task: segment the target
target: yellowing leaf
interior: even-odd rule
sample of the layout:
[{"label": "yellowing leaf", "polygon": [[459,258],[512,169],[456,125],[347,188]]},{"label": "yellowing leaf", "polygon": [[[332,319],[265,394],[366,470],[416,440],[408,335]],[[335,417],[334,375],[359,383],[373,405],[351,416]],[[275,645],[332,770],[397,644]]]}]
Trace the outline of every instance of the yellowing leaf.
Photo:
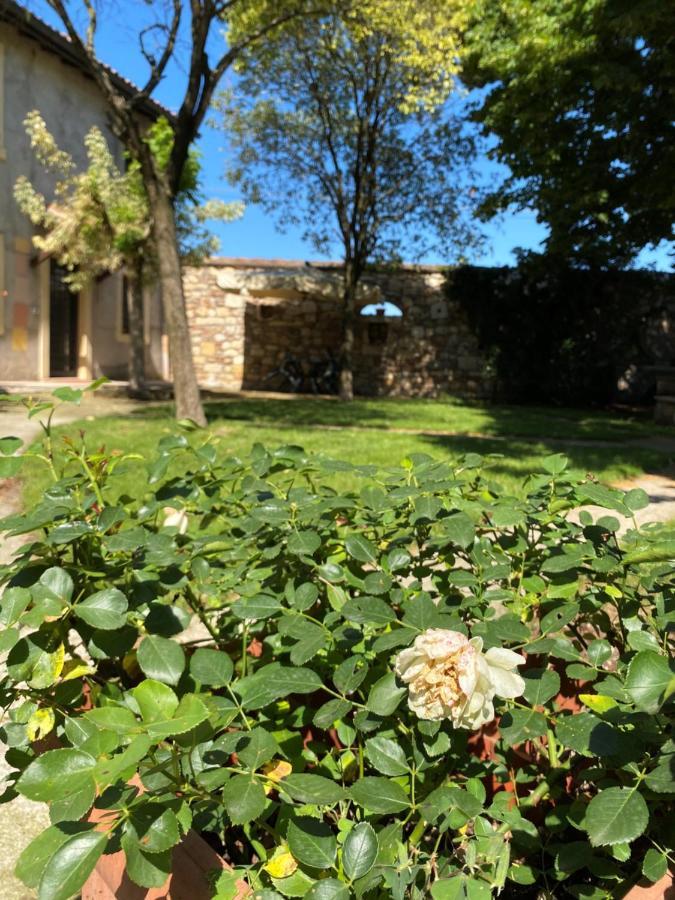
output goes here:
[{"label": "yellowing leaf", "polygon": [[287,877],[293,873],[298,867],[298,862],[288,850],[283,847],[279,847],[264,866],[265,870],[274,878],[282,878]]},{"label": "yellowing leaf", "polygon": [[26,731],[28,739],[32,742],[43,738],[53,730],[55,723],[55,714],[51,708],[37,709],[30,718],[26,726]]},{"label": "yellowing leaf", "polygon": [[64,664],[62,675],[62,680],[64,681],[73,680],[95,672],[95,668],[86,664],[83,660],[77,659],[71,659]]},{"label": "yellowing leaf", "polygon": [[133,678],[136,678],[141,675],[141,671],[137,661],[137,657],[136,650],[132,650],[124,656],[122,663],[123,668],[126,674]]},{"label": "yellowing leaf", "polygon": [[292,766],[287,762],[283,760],[272,760],[264,765],[262,769],[263,774],[270,780],[264,784],[265,795],[269,795],[275,788],[275,784],[292,773]]},{"label": "yellowing leaf", "polygon": [[609,696],[598,694],[580,694],[579,698],[583,704],[595,712],[602,714],[618,705],[616,700]]},{"label": "yellowing leaf", "polygon": [[272,760],[263,766],[262,773],[272,780],[278,781],[286,777],[291,774],[292,770],[291,764],[283,760]]}]

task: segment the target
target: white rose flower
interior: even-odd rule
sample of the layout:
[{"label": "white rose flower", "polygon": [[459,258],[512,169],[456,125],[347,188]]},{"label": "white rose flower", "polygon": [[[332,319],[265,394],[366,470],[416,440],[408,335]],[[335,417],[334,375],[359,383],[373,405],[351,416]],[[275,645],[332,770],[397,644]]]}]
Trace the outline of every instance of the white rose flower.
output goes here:
[{"label": "white rose flower", "polygon": [[177,529],[178,533],[185,534],[188,527],[188,517],[185,510],[179,510],[172,507],[165,507],[162,511],[164,517],[162,523],[162,527],[172,527]]},{"label": "white rose flower", "polygon": [[474,730],[494,719],[493,697],[514,698],[523,694],[525,683],[515,669],[526,661],[521,655],[504,648],[490,648],[486,653],[482,653],[482,639],[478,637],[470,639],[458,632],[444,629],[429,629],[416,638],[412,646],[398,654],[395,664],[395,672],[409,687],[409,707],[420,719],[431,720],[450,719],[455,727]]}]

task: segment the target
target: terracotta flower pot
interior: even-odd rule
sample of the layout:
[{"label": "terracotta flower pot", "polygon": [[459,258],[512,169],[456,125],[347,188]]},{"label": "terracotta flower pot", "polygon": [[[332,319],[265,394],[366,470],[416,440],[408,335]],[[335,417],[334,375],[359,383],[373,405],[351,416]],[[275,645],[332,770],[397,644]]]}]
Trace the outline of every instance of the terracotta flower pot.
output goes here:
[{"label": "terracotta flower pot", "polygon": [[[173,862],[172,873],[161,888],[145,889],[134,884],[126,874],[124,852],[103,856],[82,889],[81,900],[210,900],[213,895],[213,871],[229,868],[225,861],[195,832],[191,831],[173,851]],[[237,899],[250,896],[250,888],[241,881]]]},{"label": "terracotta flower pot", "polygon": [[628,893],[624,895],[623,900],[675,900],[675,875],[672,871],[667,873],[656,883],[652,883],[644,879],[636,885],[630,889]]}]

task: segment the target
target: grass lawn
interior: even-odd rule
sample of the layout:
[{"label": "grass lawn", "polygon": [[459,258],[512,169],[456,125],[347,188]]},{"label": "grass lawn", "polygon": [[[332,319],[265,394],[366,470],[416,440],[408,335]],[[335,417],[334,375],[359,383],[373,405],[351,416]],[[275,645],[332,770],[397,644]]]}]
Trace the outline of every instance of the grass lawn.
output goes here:
[{"label": "grass lawn", "polygon": [[[358,463],[396,465],[408,454],[422,452],[446,460],[471,451],[486,455],[489,474],[515,493],[524,476],[538,469],[538,460],[552,452],[566,452],[574,469],[582,475],[589,471],[605,482],[617,482],[650,471],[661,471],[671,463],[671,454],[624,443],[674,433],[672,429],[655,428],[648,420],[582,411],[506,406],[486,406],[450,400],[361,399],[345,405],[336,400],[240,398],[208,402],[207,407],[211,430],[218,436],[223,455],[245,455],[256,441],[271,447],[293,443],[307,450]],[[146,406],[126,416],[104,417],[65,426],[62,432],[74,434],[81,427],[86,433],[89,446],[135,452],[149,459],[159,439],[172,429],[171,410],[164,406]],[[31,461],[24,474],[24,495],[27,506],[35,502],[49,480],[41,465]],[[135,495],[144,476],[145,462],[128,463],[122,489]],[[455,435],[396,433],[396,429],[459,432]],[[557,440],[603,441],[603,445],[561,445]],[[335,476],[336,487],[356,486],[348,474]],[[490,435],[493,440],[469,436],[470,432]]]}]

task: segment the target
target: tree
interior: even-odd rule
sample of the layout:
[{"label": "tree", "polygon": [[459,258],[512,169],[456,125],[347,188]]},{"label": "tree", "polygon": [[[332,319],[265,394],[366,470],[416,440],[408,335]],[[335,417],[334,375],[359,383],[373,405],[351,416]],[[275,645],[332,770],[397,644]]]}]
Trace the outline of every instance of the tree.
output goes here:
[{"label": "tree", "polygon": [[[24,122],[36,158],[55,179],[51,203],[24,175],[17,180],[14,193],[19,207],[41,231],[32,238],[35,246],[54,258],[68,270],[66,281],[73,291],[79,291],[96,278],[123,269],[128,282],[130,348],[129,363],[129,385],[132,394],[142,393],[145,385],[144,287],[155,281],[158,268],[157,249],[153,240],[149,207],[138,163],[128,160],[123,171],[116,163],[105,137],[97,127],[90,128],[84,140],[88,165],[79,172],[71,155],[60,149],[39,112],[32,111]],[[206,219],[217,218],[229,220],[241,212],[241,205],[210,202],[200,207],[201,194],[198,186],[199,160],[194,152],[188,158],[177,200],[177,230],[181,256],[194,265],[215,249],[213,239],[203,224]],[[150,128],[146,138],[159,156],[172,137],[167,120],[160,117]]]},{"label": "tree", "polygon": [[488,199],[483,211],[487,216],[511,206],[536,208],[551,232],[546,244],[549,253],[586,265],[626,265],[646,246],[672,240],[675,205],[675,55],[673,51],[675,5],[642,0],[627,3],[614,0],[539,0],[535,2],[473,0],[471,24],[467,30],[463,79],[471,86],[485,89],[475,115],[486,133],[497,138],[493,157],[510,167],[510,175]]},{"label": "tree", "polygon": [[343,331],[341,347],[341,397],[353,398],[353,350],[358,286],[369,262],[416,258],[433,249],[466,247],[472,237],[464,214],[471,205],[471,191],[467,182],[467,163],[473,148],[462,127],[441,104],[453,86],[448,68],[430,68],[428,61],[408,53],[405,33],[354,10],[344,15],[335,5],[329,13],[305,23],[304,30],[281,32],[262,54],[253,48],[242,61],[237,89],[221,98],[222,124],[230,138],[235,162],[229,176],[241,187],[246,200],[259,203],[277,216],[281,225],[302,223],[306,236],[320,252],[337,243],[343,252]]},{"label": "tree", "polygon": [[65,279],[73,291],[79,291],[96,278],[123,268],[129,284],[129,383],[132,394],[142,391],[145,383],[145,361],[143,307],[143,285],[149,276],[149,264],[154,255],[151,249],[151,226],[147,202],[137,166],[132,165],[124,171],[120,170],[100,129],[92,127],[84,138],[88,164],[85,170],[78,172],[72,156],[60,149],[39,112],[31,111],[24,122],[31,145],[39,162],[55,178],[53,198],[51,202],[33,186],[27,177],[21,176],[15,184],[14,194],[19,207],[40,230],[32,239],[36,247],[54,258],[69,271]]},{"label": "tree", "polygon": [[[128,100],[108,67],[97,56],[98,7],[94,0],[46,0],[60,19],[84,68],[94,79],[107,103],[111,127],[134,159],[139,163],[151,214],[153,237],[159,249],[159,275],[171,349],[177,416],[205,423],[193,361],[181,275],[180,256],[176,231],[175,204],[184,167],[220,80],[250,47],[263,45],[270,36],[281,29],[304,28],[308,17],[320,9],[325,0],[167,0],[145,5],[145,12],[155,18],[138,31],[138,51],[149,67],[145,84]],[[451,0],[343,0],[347,8],[354,3],[370,23],[387,22],[400,36],[400,48],[410,64],[416,63],[427,71],[438,69],[440,85],[454,64],[451,54],[458,15]],[[144,139],[146,124],[139,110],[176,62],[185,74],[183,94],[171,123],[172,141],[166,160],[161,164]],[[218,50],[216,46],[225,25],[227,39]],[[82,14],[85,24],[79,29],[76,22]]]}]

